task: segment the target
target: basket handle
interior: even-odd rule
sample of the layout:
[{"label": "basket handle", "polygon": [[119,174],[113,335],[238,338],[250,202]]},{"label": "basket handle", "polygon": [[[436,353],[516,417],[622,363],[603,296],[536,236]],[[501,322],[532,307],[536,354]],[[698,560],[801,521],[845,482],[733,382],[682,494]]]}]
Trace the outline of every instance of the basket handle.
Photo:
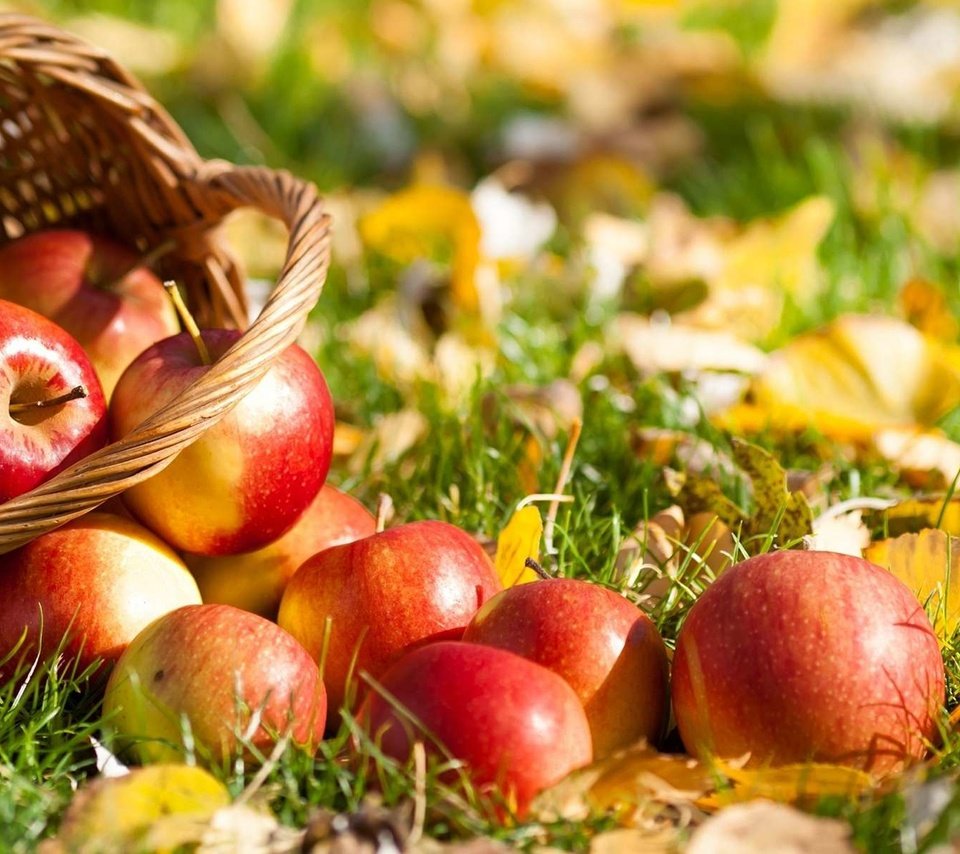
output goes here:
[{"label": "basket handle", "polygon": [[183,183],[211,196],[224,215],[238,207],[254,207],[284,222],[289,232],[287,255],[276,287],[258,317],[227,352],[202,377],[122,439],[93,453],[33,490],[0,505],[0,555],[83,514],[165,468],[179,452],[232,409],[262,379],[278,355],[297,339],[323,288],[330,259],[330,219],[313,184],[293,177],[290,173],[261,167],[236,167],[222,161],[201,162],[193,174],[182,176]]}]

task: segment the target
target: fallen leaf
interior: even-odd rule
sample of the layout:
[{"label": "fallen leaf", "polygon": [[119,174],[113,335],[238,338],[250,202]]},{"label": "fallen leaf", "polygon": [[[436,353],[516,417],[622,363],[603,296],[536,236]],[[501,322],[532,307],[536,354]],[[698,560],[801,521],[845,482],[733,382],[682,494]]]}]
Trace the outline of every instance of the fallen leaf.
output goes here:
[{"label": "fallen leaf", "polygon": [[918,533],[927,528],[936,528],[954,536],[960,536],[960,497],[946,494],[916,496],[899,501],[891,501],[884,507],[876,509],[869,514],[866,521],[873,528],[881,530],[889,537],[896,537],[905,533]]},{"label": "fallen leaf", "polygon": [[208,772],[197,767],[177,764],[158,764],[132,770],[129,774],[117,777],[99,777],[79,790],[67,810],[57,838],[66,850],[73,852],[124,852],[134,850],[172,850],[201,840],[206,826],[216,811],[227,806],[230,800],[227,789]]},{"label": "fallen leaf", "polygon": [[233,804],[216,811],[206,825],[195,854],[233,854],[240,851],[261,852],[272,854],[294,854],[303,850],[304,831],[282,826],[267,808],[257,808],[244,804]]},{"label": "fallen leaf", "polygon": [[870,533],[863,521],[861,510],[857,509],[845,513],[821,515],[813,520],[812,533],[804,537],[804,547],[809,550],[820,551],[828,551],[860,557],[870,542]]},{"label": "fallen leaf", "polygon": [[718,807],[762,798],[788,804],[811,806],[823,798],[836,797],[851,800],[877,788],[877,780],[870,775],[856,768],[826,763],[793,764],[776,767],[749,768],[717,760],[714,770],[728,780],[732,785],[718,789],[714,796]]},{"label": "fallen leaf", "polygon": [[870,315],[846,315],[823,327],[799,336],[769,356],[763,370],[753,380],[751,391],[753,402],[748,409],[732,409],[720,415],[718,421],[731,429],[765,426],[790,430],[813,426],[830,438],[870,443],[879,428],[929,426],[960,403],[960,350],[928,337],[898,318]]},{"label": "fallen leaf", "polygon": [[852,845],[850,825],[845,821],[811,816],[787,805],[757,800],[749,803],[730,806],[710,818],[695,830],[684,850],[689,854],[767,854],[772,851],[793,854],[854,854],[857,849]]},{"label": "fallen leaf", "polygon": [[731,333],[700,329],[680,324],[652,322],[641,315],[626,313],[617,316],[612,332],[635,367],[644,375],[666,372],[730,371],[754,375],[764,369],[767,357],[762,351]]},{"label": "fallen leaf", "polygon": [[481,229],[467,193],[453,187],[421,184],[403,190],[389,197],[360,221],[360,233],[366,245],[399,263],[406,264],[425,259],[450,265],[452,298],[458,308],[468,313],[477,314],[481,308],[475,279],[480,260]]},{"label": "fallen leaf", "polygon": [[480,251],[485,258],[497,260],[526,261],[533,257],[551,237],[557,225],[557,216],[552,206],[543,201],[535,202],[518,192],[510,190],[494,175],[480,181],[474,188],[470,196],[470,201],[481,230]]},{"label": "fallen leaf", "polygon": [[694,325],[733,331],[749,341],[763,340],[780,322],[786,296],[803,305],[814,303],[821,291],[817,250],[833,220],[836,211],[831,200],[824,196],[812,196],[775,218],[755,220],[723,247],[723,262],[716,276],[708,279],[709,295],[705,301],[688,312],[678,315],[678,319]]},{"label": "fallen leaf", "polygon": [[538,560],[540,544],[543,531],[543,525],[539,509],[533,505],[526,505],[515,511],[498,536],[495,560],[495,568],[504,588],[538,580],[538,574],[526,565],[527,559]]},{"label": "fallen leaf", "polygon": [[877,452],[895,468],[912,487],[929,491],[950,487],[960,472],[960,445],[936,429],[921,430],[888,428],[875,432],[873,439],[873,444]]},{"label": "fallen leaf", "polygon": [[948,342],[954,342],[960,332],[960,324],[954,316],[943,288],[925,279],[914,277],[904,283],[897,295],[898,310],[905,320],[925,334],[937,339]]},{"label": "fallen leaf", "polygon": [[960,538],[936,529],[926,529],[916,533],[910,533],[872,543],[865,550],[864,557],[888,570],[906,584],[924,606],[942,644],[946,643],[960,624]]},{"label": "fallen leaf", "polygon": [[789,490],[787,473],[770,452],[741,439],[733,438],[732,443],[733,463],[750,479],[753,509],[749,514],[742,509],[725,494],[716,479],[707,473],[698,474],[682,473],[668,469],[664,471],[668,489],[687,515],[705,513],[717,518],[730,531],[737,531],[741,542],[749,550],[753,541],[773,537],[781,545],[797,542],[812,533],[812,513],[803,492]]}]

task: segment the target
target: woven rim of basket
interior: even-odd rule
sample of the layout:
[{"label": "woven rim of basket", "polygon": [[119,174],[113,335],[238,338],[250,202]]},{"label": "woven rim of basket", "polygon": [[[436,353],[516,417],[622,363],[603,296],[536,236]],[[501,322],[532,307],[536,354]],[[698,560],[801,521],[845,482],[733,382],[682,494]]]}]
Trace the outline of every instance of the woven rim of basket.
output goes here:
[{"label": "woven rim of basket", "polygon": [[[289,233],[287,253],[277,284],[261,313],[229,350],[201,378],[125,437],[90,455],[32,491],[0,504],[0,553],[6,552],[83,514],[161,470],[180,452],[236,405],[263,377],[279,354],[298,337],[323,288],[330,256],[330,221],[315,186],[286,172],[259,167],[238,167],[222,161],[203,161],[199,156],[170,158],[170,139],[149,129],[143,138],[158,157],[165,157],[180,188],[192,197],[204,199],[204,207],[218,220],[236,208],[253,207],[285,223]],[[0,16],[0,56],[13,32],[19,38],[24,31],[40,31],[42,39],[71,39],[49,26],[21,16]]]}]

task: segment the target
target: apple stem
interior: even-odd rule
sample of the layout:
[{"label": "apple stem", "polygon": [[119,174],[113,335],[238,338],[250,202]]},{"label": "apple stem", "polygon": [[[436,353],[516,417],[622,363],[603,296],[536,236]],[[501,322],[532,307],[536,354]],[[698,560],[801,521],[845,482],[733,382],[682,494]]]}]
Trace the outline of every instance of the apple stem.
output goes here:
[{"label": "apple stem", "polygon": [[378,499],[376,519],[376,533],[383,532],[389,519],[392,515],[393,511],[393,503],[392,498],[389,494],[381,493]]},{"label": "apple stem", "polygon": [[11,403],[8,411],[12,414],[17,414],[38,409],[56,406],[75,400],[87,397],[87,390],[81,385],[77,385],[67,392],[55,397],[43,400],[19,403]]},{"label": "apple stem", "polygon": [[525,560],[524,565],[535,572],[542,580],[551,580],[553,577],[538,561],[531,557],[527,557]]},{"label": "apple stem", "polygon": [[203,365],[211,366],[212,362],[209,351],[203,339],[200,331],[181,294],[179,289],[174,281],[168,280],[163,283],[184,326],[194,342]]},{"label": "apple stem", "polygon": [[[582,419],[576,417],[571,424],[571,429],[554,492],[559,497],[564,490],[571,471],[574,455],[582,430]],[[561,500],[557,497],[551,503],[547,512],[544,524],[544,541],[546,553],[551,554],[555,553],[553,545],[553,534]]]}]

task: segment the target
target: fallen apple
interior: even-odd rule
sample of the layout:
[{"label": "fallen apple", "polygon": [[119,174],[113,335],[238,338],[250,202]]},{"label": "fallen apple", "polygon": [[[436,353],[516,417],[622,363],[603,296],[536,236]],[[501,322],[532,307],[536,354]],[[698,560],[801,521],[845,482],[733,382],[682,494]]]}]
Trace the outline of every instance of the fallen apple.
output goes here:
[{"label": "fallen apple", "polygon": [[643,738],[655,745],[664,733],[669,708],[666,648],[654,623],[640,609],[618,593],[585,580],[558,578],[518,585],[502,591],[483,604],[466,629],[462,640],[506,649],[538,663],[564,678],[573,688],[584,706],[592,733],[594,758],[602,758]]},{"label": "fallen apple", "polygon": [[[314,499],[324,482],[331,462],[334,424],[333,404],[324,376],[312,358],[300,347],[292,344],[280,355],[261,381],[228,413],[179,454],[163,471],[123,492],[124,501],[136,517],[179,550],[204,555],[224,555],[255,550],[277,539],[290,529]],[[114,391],[109,413],[113,438],[122,438],[210,369],[191,334],[184,333],[160,341],[141,353],[124,372]],[[210,359],[217,360],[242,334],[233,330],[206,330],[201,335]]]},{"label": "fallen apple", "polygon": [[278,620],[322,665],[332,720],[342,706],[356,708],[355,675],[364,670],[376,677],[413,645],[443,638],[458,638],[480,605],[501,587],[491,561],[480,545],[464,531],[446,522],[427,520],[403,524],[347,544],[325,549],[307,560],[291,577],[281,601]]},{"label": "fallen apple", "polygon": [[81,458],[103,446],[107,438],[106,403],[96,374],[80,344],[54,322],[31,310],[0,299],[0,466],[0,503],[32,489]]},{"label": "fallen apple", "polygon": [[244,610],[221,604],[183,606],[155,620],[133,639],[117,663],[107,683],[103,706],[104,718],[121,750],[128,748],[142,761],[173,761],[184,757],[185,721],[191,738],[200,746],[205,761],[216,764],[240,753],[256,760],[256,753],[268,754],[280,736],[310,751],[315,750],[322,738],[326,711],[326,696],[316,663],[294,638],[272,622]]},{"label": "fallen apple", "polygon": [[98,662],[112,666],[132,639],[156,617],[181,606],[201,602],[199,590],[185,565],[168,545],[133,520],[100,512],[91,512],[35,539],[0,558],[0,663],[16,648],[18,653],[0,668],[0,678],[9,677],[17,667],[37,656],[42,660],[57,652],[81,671]]},{"label": "fallen apple", "polygon": [[522,817],[534,796],[592,760],[590,728],[579,700],[567,682],[542,666],[509,652],[484,645],[449,641],[435,643],[410,651],[391,666],[368,693],[358,715],[359,722],[385,754],[404,762],[410,758],[414,743],[420,740],[435,756],[461,761],[472,784],[485,794],[500,798]]},{"label": "fallen apple", "polygon": [[108,400],[123,370],[142,351],[152,344],[179,331],[179,322],[158,277],[142,263],[137,253],[109,238],[75,229],[50,229],[29,234],[0,247],[0,297],[28,307],[52,320],[74,336],[90,357]]},{"label": "fallen apple", "polygon": [[857,557],[828,552],[785,550],[754,557],[727,569],[694,603],[679,632],[672,670],[672,697],[680,735],[686,748],[697,757],[739,757],[749,753],[751,763],[774,765],[815,761],[849,764],[877,774],[895,771],[922,757],[939,739],[938,721],[945,697],[945,673],[937,638],[920,602],[902,582],[880,567]]},{"label": "fallen apple", "polygon": [[371,535],[376,531],[376,518],[356,498],[326,483],[310,505],[289,531],[273,542],[256,551],[227,556],[207,557],[185,553],[184,558],[196,580],[204,601],[233,605],[273,619],[276,615],[283,592],[289,580],[302,563],[323,549]]}]

